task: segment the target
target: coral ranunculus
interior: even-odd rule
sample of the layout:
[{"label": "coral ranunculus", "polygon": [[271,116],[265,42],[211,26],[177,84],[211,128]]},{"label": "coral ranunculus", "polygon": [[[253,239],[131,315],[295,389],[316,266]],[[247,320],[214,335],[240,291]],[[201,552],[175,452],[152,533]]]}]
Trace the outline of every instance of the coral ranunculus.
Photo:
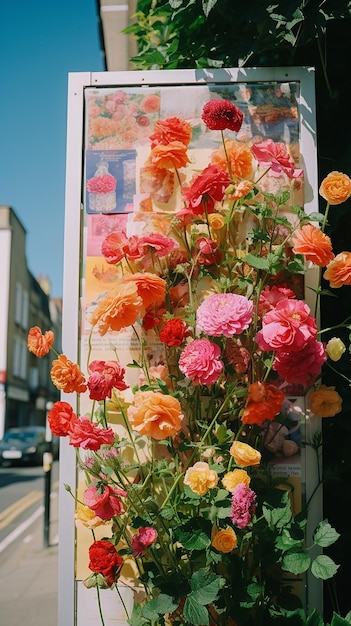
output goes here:
[{"label": "coral ranunculus", "polygon": [[337,205],[344,202],[351,197],[351,179],[346,174],[336,171],[332,171],[324,178],[320,186],[319,193],[330,205]]},{"label": "coral ranunculus", "polygon": [[255,383],[250,384],[248,389],[249,393],[244,411],[242,415],[241,419],[244,424],[256,424],[260,425],[266,420],[273,420],[281,411],[284,399],[284,393],[272,385],[268,385],[257,380]]},{"label": "coral ranunculus", "polygon": [[135,323],[143,306],[143,301],[138,292],[137,286],[131,282],[120,284],[97,301],[96,307],[91,317],[90,321],[93,326],[97,325],[99,334],[103,336],[110,330],[118,331]]},{"label": "coral ranunculus", "polygon": [[334,386],[327,386],[322,384],[310,394],[310,408],[311,412],[320,417],[332,417],[341,412],[342,408],[342,399],[336,390]]},{"label": "coral ranunculus", "polygon": [[79,393],[84,393],[87,388],[85,377],[81,371],[79,365],[68,359],[66,355],[62,354],[52,362],[51,377],[53,384],[60,390],[66,393],[70,393],[74,392]]},{"label": "coral ranunculus", "polygon": [[114,433],[112,428],[105,429],[90,421],[89,417],[77,417],[77,419],[72,419],[69,434],[69,443],[74,447],[80,447],[84,449],[96,451],[103,445],[112,445],[114,442]]},{"label": "coral ranunculus", "polygon": [[125,247],[128,242],[128,240],[124,232],[113,232],[106,236],[101,245],[101,252],[105,259],[107,263],[112,264],[116,264],[120,262],[125,256]]},{"label": "coral ranunculus", "polygon": [[128,407],[128,419],[133,429],[139,433],[153,438],[159,440],[178,434],[181,429],[181,425],[183,417],[179,401],[174,397],[157,392],[150,391],[136,392],[133,404]]},{"label": "coral ranunculus", "polygon": [[310,261],[316,265],[322,267],[327,265],[334,258],[334,254],[332,250],[332,246],[331,239],[317,227],[311,224],[304,224],[301,229],[295,232],[292,239],[293,245],[293,250],[295,254],[301,254],[305,257],[307,261]]},{"label": "coral ranunculus", "polygon": [[44,356],[49,353],[54,341],[54,334],[52,330],[47,331],[43,334],[41,330],[38,326],[35,326],[30,329],[28,333],[27,346],[29,351],[39,358]]},{"label": "coral ranunculus", "polygon": [[216,471],[210,469],[208,463],[201,461],[197,462],[191,467],[187,469],[184,479],[184,484],[188,485],[192,491],[196,493],[200,496],[205,495],[209,489],[216,487],[218,480],[218,475]]},{"label": "coral ranunculus", "polygon": [[323,275],[324,279],[329,281],[331,288],[339,288],[345,285],[351,285],[351,252],[342,252],[336,255],[334,259],[329,263]]},{"label": "coral ranunculus", "polygon": [[188,206],[194,215],[201,215],[206,211],[211,214],[214,210],[215,202],[223,199],[226,187],[230,184],[230,179],[228,173],[224,172],[215,165],[210,165],[199,174],[192,179],[189,187],[185,187],[183,191],[183,198],[188,204]]},{"label": "coral ranunculus", "polygon": [[142,300],[144,308],[147,308],[153,304],[158,304],[162,303],[165,297],[166,289],[166,281],[162,278],[150,272],[139,272],[125,276],[122,280],[122,284],[135,285],[137,289],[138,294]]},{"label": "coral ranunculus", "polygon": [[54,404],[50,410],[47,417],[51,432],[56,436],[62,437],[67,436],[71,427],[72,418],[73,419],[77,417],[73,410],[72,406],[68,403],[63,401],[59,401],[54,403]]},{"label": "coral ranunculus", "polygon": [[121,391],[127,389],[128,385],[124,382],[125,369],[116,361],[109,360],[111,361],[94,360],[89,365],[89,369],[90,375],[87,383],[89,390],[89,398],[96,400],[103,400],[108,397],[111,398],[112,389],[114,388]]}]

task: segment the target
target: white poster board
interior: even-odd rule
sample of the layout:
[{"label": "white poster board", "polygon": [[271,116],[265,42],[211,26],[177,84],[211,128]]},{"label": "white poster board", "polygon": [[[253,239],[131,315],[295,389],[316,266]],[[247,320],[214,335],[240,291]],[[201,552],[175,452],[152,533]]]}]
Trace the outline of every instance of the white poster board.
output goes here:
[{"label": "white poster board", "polygon": [[[89,327],[86,323],[86,312],[99,293],[115,280],[111,266],[107,266],[100,252],[102,237],[113,229],[127,229],[129,236],[143,228],[154,212],[161,213],[168,189],[153,189],[150,214],[150,191],[142,177],[142,165],[145,160],[145,146],[153,124],[158,118],[180,116],[190,121],[194,129],[192,146],[194,162],[198,163],[211,145],[212,138],[201,131],[201,111],[210,94],[235,101],[245,114],[242,130],[249,138],[258,135],[288,144],[297,165],[304,169],[305,180],[303,201],[306,212],[318,211],[314,72],[312,68],[244,68],[240,69],[148,71],[89,73],[74,73],[69,75],[66,176],[63,316],[63,349],[68,358],[84,365],[87,357]],[[73,498],[65,490],[64,483],[74,491],[79,481],[74,452],[65,439],[61,445],[60,468],[59,581],[58,626],[85,626],[100,623],[94,589],[86,590],[82,583],[86,566],[81,557],[82,534],[76,530],[74,518],[75,506]],[[315,484],[314,459],[309,457],[309,449],[305,448],[295,463],[285,468],[289,475],[296,475],[300,488],[299,497],[308,499]],[[105,611],[106,626],[126,622],[109,607],[116,604],[116,594],[107,589],[102,595]],[[306,607],[320,607],[321,595],[318,584],[307,581]],[[96,185],[96,177],[107,174],[115,179],[115,184],[104,189]],[[130,359],[130,337],[122,334],[119,347],[119,356],[124,350]],[[314,519],[320,520],[321,501],[315,500],[314,509],[310,511],[311,527],[315,526]],[[100,343],[94,345],[97,357],[108,354],[108,343],[101,338]],[[85,407],[75,407],[73,395],[61,397],[82,413]],[[305,277],[305,284],[313,284],[315,278],[312,272]],[[126,591],[125,603],[130,601]],[[315,303],[309,301],[312,310]]]}]

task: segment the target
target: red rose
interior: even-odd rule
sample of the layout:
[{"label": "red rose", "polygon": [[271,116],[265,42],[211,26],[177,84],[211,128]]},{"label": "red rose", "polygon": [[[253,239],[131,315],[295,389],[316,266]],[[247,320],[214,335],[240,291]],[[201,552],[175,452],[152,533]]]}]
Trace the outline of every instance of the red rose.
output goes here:
[{"label": "red rose", "polygon": [[69,444],[75,447],[80,447],[91,450],[98,450],[103,445],[112,445],[114,442],[114,433],[112,429],[104,429],[94,423],[90,422],[90,418],[84,417],[77,418],[72,420],[69,434],[70,440]]},{"label": "red rose", "polygon": [[209,130],[223,130],[228,129],[237,132],[240,130],[243,120],[243,112],[234,104],[230,101],[226,100],[213,100],[206,103],[203,108],[202,119]]},{"label": "red rose", "polygon": [[207,213],[212,213],[214,209],[214,205],[215,201],[222,201],[225,190],[230,183],[230,179],[228,173],[221,170],[215,165],[208,165],[202,172],[192,180],[189,187],[184,188],[183,198],[188,204],[188,208],[192,210],[193,214],[200,215],[204,213],[206,208]]},{"label": "red rose", "polygon": [[50,428],[52,432],[55,436],[66,436],[70,429],[72,418],[77,418],[70,404],[66,402],[58,401],[52,407],[48,414],[48,421]]},{"label": "red rose", "polygon": [[123,560],[117,552],[115,547],[109,540],[100,540],[94,542],[89,548],[89,556],[90,560],[88,565],[89,569],[95,573],[101,574],[105,579],[106,583],[110,586],[112,586],[116,580],[118,572],[123,562]]},{"label": "red rose", "polygon": [[159,337],[161,341],[167,345],[167,347],[178,346],[182,344],[184,339],[187,335],[187,326],[185,322],[179,318],[174,318],[167,321],[161,329]]}]

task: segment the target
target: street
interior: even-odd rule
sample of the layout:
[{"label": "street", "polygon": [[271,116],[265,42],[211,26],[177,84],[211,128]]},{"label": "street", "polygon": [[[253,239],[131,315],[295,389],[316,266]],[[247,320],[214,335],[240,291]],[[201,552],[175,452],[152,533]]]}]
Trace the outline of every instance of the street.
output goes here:
[{"label": "street", "polygon": [[51,497],[57,497],[58,477],[58,461],[54,461],[50,474],[45,473],[42,466],[20,466],[10,465],[0,467],[0,569],[6,562],[7,549],[13,541],[25,533],[28,527],[36,522],[44,513],[44,507],[47,506],[44,491],[50,487]]}]

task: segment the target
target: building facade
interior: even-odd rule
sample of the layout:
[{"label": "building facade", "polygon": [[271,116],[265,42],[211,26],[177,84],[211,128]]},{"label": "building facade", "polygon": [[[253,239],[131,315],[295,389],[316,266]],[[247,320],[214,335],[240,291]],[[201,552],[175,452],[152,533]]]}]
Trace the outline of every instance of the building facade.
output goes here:
[{"label": "building facade", "polygon": [[51,383],[50,372],[52,358],[50,354],[40,359],[29,353],[27,347],[27,339],[29,327],[38,325],[44,330],[53,329],[56,336],[55,344],[60,345],[61,311],[60,301],[55,300],[51,301],[47,283],[37,280],[29,271],[25,252],[26,238],[26,230],[13,209],[8,206],[0,205],[0,262],[2,269],[2,277],[0,283],[0,440],[8,428],[17,426],[36,425],[45,425],[47,404],[58,399],[58,392]]}]

